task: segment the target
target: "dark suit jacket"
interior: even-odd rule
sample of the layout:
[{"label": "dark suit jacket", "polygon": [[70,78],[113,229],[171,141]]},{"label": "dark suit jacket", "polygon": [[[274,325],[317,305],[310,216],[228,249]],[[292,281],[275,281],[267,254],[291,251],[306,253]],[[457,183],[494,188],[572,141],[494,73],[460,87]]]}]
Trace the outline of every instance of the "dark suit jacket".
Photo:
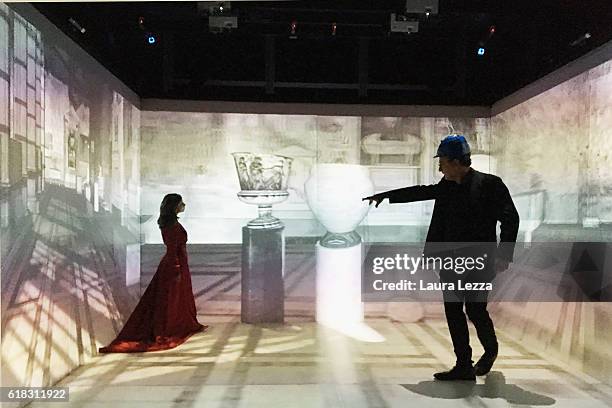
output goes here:
[{"label": "dark suit jacket", "polygon": [[497,242],[497,234],[496,230],[497,220],[501,223],[500,242],[495,255],[509,261],[513,261],[513,253],[519,227],[519,216],[508,190],[500,177],[471,169],[460,184],[443,178],[435,185],[420,185],[402,188],[381,193],[385,197],[389,199],[390,203],[402,203],[435,199],[435,203],[426,242]]}]

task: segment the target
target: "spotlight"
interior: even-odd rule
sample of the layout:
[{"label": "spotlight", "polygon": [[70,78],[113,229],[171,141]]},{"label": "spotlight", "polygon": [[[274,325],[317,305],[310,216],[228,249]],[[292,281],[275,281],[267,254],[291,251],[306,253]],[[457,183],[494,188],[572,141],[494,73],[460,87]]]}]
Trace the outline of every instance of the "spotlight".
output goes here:
[{"label": "spotlight", "polygon": [[337,30],[337,26],[336,22],[333,22],[332,25],[331,35],[334,36],[336,35]]},{"label": "spotlight", "polygon": [[591,33],[587,32],[586,33],[582,35],[578,38],[570,43],[569,45],[573,47],[578,45],[582,45],[584,43],[592,36]]},{"label": "spotlight", "polygon": [[142,16],[138,18],[138,24],[140,28],[140,29],[144,29],[144,24],[145,20]]},{"label": "spotlight", "polygon": [[289,38],[292,39],[297,39],[297,33],[296,35],[297,25],[297,20],[293,20],[290,24],[290,34]]},{"label": "spotlight", "polygon": [[147,43],[150,45],[152,45],[156,44],[157,40],[156,36],[154,34],[150,33],[149,32],[146,36]]},{"label": "spotlight", "polygon": [[86,33],[86,29],[79,24],[75,19],[71,18],[69,18],[68,21],[74,28],[82,34]]},{"label": "spotlight", "polygon": [[221,15],[225,13],[231,12],[231,2],[227,1],[223,2],[215,1],[209,1],[205,2],[198,2],[198,10],[201,11],[208,10],[208,16],[216,16]]},{"label": "spotlight", "polygon": [[479,47],[477,51],[477,53],[479,56],[483,56],[485,53],[485,48],[483,47]]}]

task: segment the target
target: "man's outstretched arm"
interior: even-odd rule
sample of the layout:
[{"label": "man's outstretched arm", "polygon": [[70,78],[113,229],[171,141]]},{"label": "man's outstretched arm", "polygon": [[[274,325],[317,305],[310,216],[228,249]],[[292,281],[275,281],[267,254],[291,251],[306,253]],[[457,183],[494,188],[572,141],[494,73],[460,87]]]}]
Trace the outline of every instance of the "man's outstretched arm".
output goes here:
[{"label": "man's outstretched arm", "polygon": [[362,201],[368,200],[370,205],[375,201],[375,208],[385,199],[389,199],[389,203],[404,203],[409,202],[429,200],[437,198],[439,190],[439,184],[435,184],[431,185],[420,185],[401,188],[380,193],[367,197],[363,198]]}]

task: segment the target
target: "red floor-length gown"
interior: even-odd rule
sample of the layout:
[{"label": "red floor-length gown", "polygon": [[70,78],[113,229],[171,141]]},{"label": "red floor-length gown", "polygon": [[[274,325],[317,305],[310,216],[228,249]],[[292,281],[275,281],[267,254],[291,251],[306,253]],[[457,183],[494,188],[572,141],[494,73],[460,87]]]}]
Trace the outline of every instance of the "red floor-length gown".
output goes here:
[{"label": "red floor-length gown", "polygon": [[[177,222],[173,225],[162,228],[162,237],[167,250],[154,276],[136,307],[116,339],[109,345],[99,349],[100,353],[125,352],[140,352],[164,350],[173,348],[185,342],[190,336],[207,328],[199,323],[196,318],[196,310],[186,249],[187,233],[180,223]],[[180,273],[180,280],[176,279]]]}]

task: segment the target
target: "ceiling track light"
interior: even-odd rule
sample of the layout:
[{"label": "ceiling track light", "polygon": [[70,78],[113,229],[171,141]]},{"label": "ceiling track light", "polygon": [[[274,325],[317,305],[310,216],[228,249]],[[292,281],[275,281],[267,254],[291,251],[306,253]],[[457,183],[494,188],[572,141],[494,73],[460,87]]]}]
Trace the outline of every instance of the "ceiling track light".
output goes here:
[{"label": "ceiling track light", "polygon": [[155,45],[157,42],[157,38],[155,34],[153,33],[147,33],[145,36],[147,44],[153,46],[151,45]]},{"label": "ceiling track light", "polygon": [[73,27],[74,28],[82,34],[85,34],[86,30],[85,28],[78,23],[75,19],[71,18],[69,18],[68,21]]},{"label": "ceiling track light", "polygon": [[289,38],[292,39],[297,39],[297,24],[298,24],[297,20],[292,20],[290,24],[290,33]]},{"label": "ceiling track light", "polygon": [[586,32],[578,38],[570,43],[569,45],[572,47],[573,47],[584,44],[587,40],[591,38],[591,36],[592,36],[590,32]]}]

